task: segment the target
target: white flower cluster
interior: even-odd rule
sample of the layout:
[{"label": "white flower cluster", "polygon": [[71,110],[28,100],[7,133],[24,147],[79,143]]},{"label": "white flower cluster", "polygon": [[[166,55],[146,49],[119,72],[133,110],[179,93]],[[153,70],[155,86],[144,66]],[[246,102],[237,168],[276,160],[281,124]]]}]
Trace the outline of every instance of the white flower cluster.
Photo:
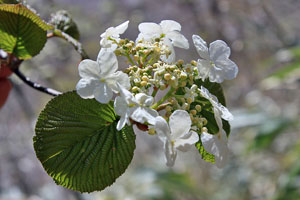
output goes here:
[{"label": "white flower cluster", "polygon": [[[102,34],[100,43],[101,47],[97,60],[83,60],[79,65],[79,74],[81,78],[76,87],[77,93],[83,98],[94,98],[101,103],[105,104],[111,101],[115,93],[114,104],[115,112],[120,118],[116,127],[119,131],[126,125],[136,124],[141,129],[152,135],[156,134],[163,141],[167,166],[173,166],[177,155],[176,150],[186,152],[201,139],[202,144],[207,152],[213,154],[217,167],[223,167],[228,157],[227,137],[223,127],[223,120],[232,120],[233,116],[228,109],[219,103],[217,98],[201,85],[197,84],[200,80],[220,83],[224,80],[229,80],[236,77],[238,69],[235,63],[229,59],[230,49],[224,41],[217,40],[208,47],[205,41],[198,35],[193,35],[192,39],[200,57],[197,61],[186,63],[182,60],[176,61],[174,47],[189,49],[188,40],[180,33],[181,25],[177,22],[170,20],[163,20],[160,24],[152,23],[141,23],[138,27],[140,33],[135,41],[120,38],[120,34],[124,33],[128,27],[128,20],[117,27],[110,27]],[[208,122],[201,112],[208,103],[210,103],[219,130],[218,134],[209,134],[206,126]],[[118,63],[117,56],[123,56],[128,59],[129,66],[123,71],[118,70]],[[165,95],[155,103],[154,98],[159,90],[166,90]],[[206,102],[199,100],[199,98],[206,98]]]}]

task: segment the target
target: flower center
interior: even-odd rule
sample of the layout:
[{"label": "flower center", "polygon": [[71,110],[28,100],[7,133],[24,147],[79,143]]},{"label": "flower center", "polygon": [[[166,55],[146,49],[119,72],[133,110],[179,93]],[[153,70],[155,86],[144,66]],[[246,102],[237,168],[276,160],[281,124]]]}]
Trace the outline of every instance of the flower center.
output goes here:
[{"label": "flower center", "polygon": [[129,107],[133,107],[137,106],[133,103],[132,103],[127,106]]}]

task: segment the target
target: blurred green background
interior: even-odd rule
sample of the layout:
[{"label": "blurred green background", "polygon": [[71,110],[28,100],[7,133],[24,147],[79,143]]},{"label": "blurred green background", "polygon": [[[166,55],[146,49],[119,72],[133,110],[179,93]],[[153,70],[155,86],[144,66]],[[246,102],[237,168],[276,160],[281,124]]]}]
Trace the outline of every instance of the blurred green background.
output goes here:
[{"label": "blurred green background", "polygon": [[[25,86],[15,75],[11,77],[14,87],[5,106],[0,111],[0,200],[45,200],[62,199],[67,200],[118,199],[133,200],[162,199],[195,200],[206,199],[213,200],[268,199],[275,200],[284,199],[295,200],[300,199],[300,45],[300,1],[296,0],[155,0],[148,1],[143,0],[28,0],[29,4],[38,11],[43,19],[49,21],[51,13],[64,9],[69,12],[78,26],[80,33],[80,40],[91,58],[95,59],[99,50],[100,34],[111,26],[115,26],[130,19],[129,29],[121,37],[133,40],[137,37],[139,23],[147,21],[159,23],[163,19],[171,19],[177,21],[182,25],[182,32],[190,41],[190,50],[175,49],[177,57],[186,60],[199,58],[191,42],[192,34],[199,34],[208,42],[220,39],[226,41],[232,49],[231,58],[239,65],[239,73],[237,79],[223,83],[228,106],[236,118],[232,122],[232,131],[229,143],[231,154],[229,163],[221,170],[210,164],[202,161],[197,150],[179,155],[173,168],[165,167],[162,143],[157,138],[141,133],[137,134],[137,148],[132,162],[127,171],[110,187],[101,192],[81,195],[56,185],[43,169],[34,153],[32,142],[35,122],[39,113],[51,97]],[[80,57],[74,49],[64,41],[58,38],[53,38],[48,40],[42,52],[31,60],[24,62],[20,70],[33,80],[61,91],[74,90],[79,77],[77,69]]]}]

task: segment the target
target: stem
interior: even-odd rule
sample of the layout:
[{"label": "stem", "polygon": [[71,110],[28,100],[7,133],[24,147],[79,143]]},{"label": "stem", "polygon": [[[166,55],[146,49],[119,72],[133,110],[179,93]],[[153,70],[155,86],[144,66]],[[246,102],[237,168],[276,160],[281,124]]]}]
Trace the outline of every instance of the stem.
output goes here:
[{"label": "stem", "polygon": [[133,66],[136,65],[128,53],[125,54],[125,55],[128,59],[129,61]]},{"label": "stem", "polygon": [[153,97],[155,97],[158,91],[158,88],[154,87],[153,90],[152,94],[150,95]]},{"label": "stem", "polygon": [[169,97],[173,95],[173,93],[175,90],[175,88],[171,88],[166,94],[163,98],[162,98],[155,104],[150,108],[155,109],[160,105],[166,101]]},{"label": "stem", "polygon": [[81,55],[83,61],[83,59],[89,59],[89,57],[83,48],[81,43],[79,42],[75,39],[69,35],[57,29],[56,29],[52,32],[54,33],[50,33],[46,36],[49,38],[54,37],[56,37],[54,36],[59,37],[63,39],[72,44],[76,51]]},{"label": "stem", "polygon": [[57,96],[61,94],[62,94],[62,93],[53,89],[44,87],[38,84],[33,82],[27,77],[18,70],[20,69],[15,69],[14,72],[22,81],[31,87],[41,92],[48,94],[52,96]]}]

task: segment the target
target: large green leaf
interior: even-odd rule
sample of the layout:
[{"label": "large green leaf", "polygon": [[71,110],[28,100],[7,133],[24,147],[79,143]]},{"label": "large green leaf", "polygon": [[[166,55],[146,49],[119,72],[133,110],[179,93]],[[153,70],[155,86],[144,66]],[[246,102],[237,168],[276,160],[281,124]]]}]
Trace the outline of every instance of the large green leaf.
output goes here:
[{"label": "large green leaf", "polygon": [[13,53],[17,57],[20,59],[28,59],[34,56],[40,52],[44,46],[47,39],[47,31],[53,28],[46,23],[36,14],[26,7],[20,4],[12,5],[14,4],[0,4],[0,48],[9,53]]},{"label": "large green leaf", "polygon": [[120,131],[116,131],[116,116],[112,105],[108,104],[101,104],[93,99],[83,99],[74,92],[68,92],[56,97],[49,102],[39,116],[36,126],[36,135],[34,138],[34,148],[38,158],[49,175],[54,179],[56,183],[65,187],[82,192],[91,192],[97,190],[101,190],[110,185],[126,170],[132,159],[135,146],[135,136],[132,127],[126,126]]}]

